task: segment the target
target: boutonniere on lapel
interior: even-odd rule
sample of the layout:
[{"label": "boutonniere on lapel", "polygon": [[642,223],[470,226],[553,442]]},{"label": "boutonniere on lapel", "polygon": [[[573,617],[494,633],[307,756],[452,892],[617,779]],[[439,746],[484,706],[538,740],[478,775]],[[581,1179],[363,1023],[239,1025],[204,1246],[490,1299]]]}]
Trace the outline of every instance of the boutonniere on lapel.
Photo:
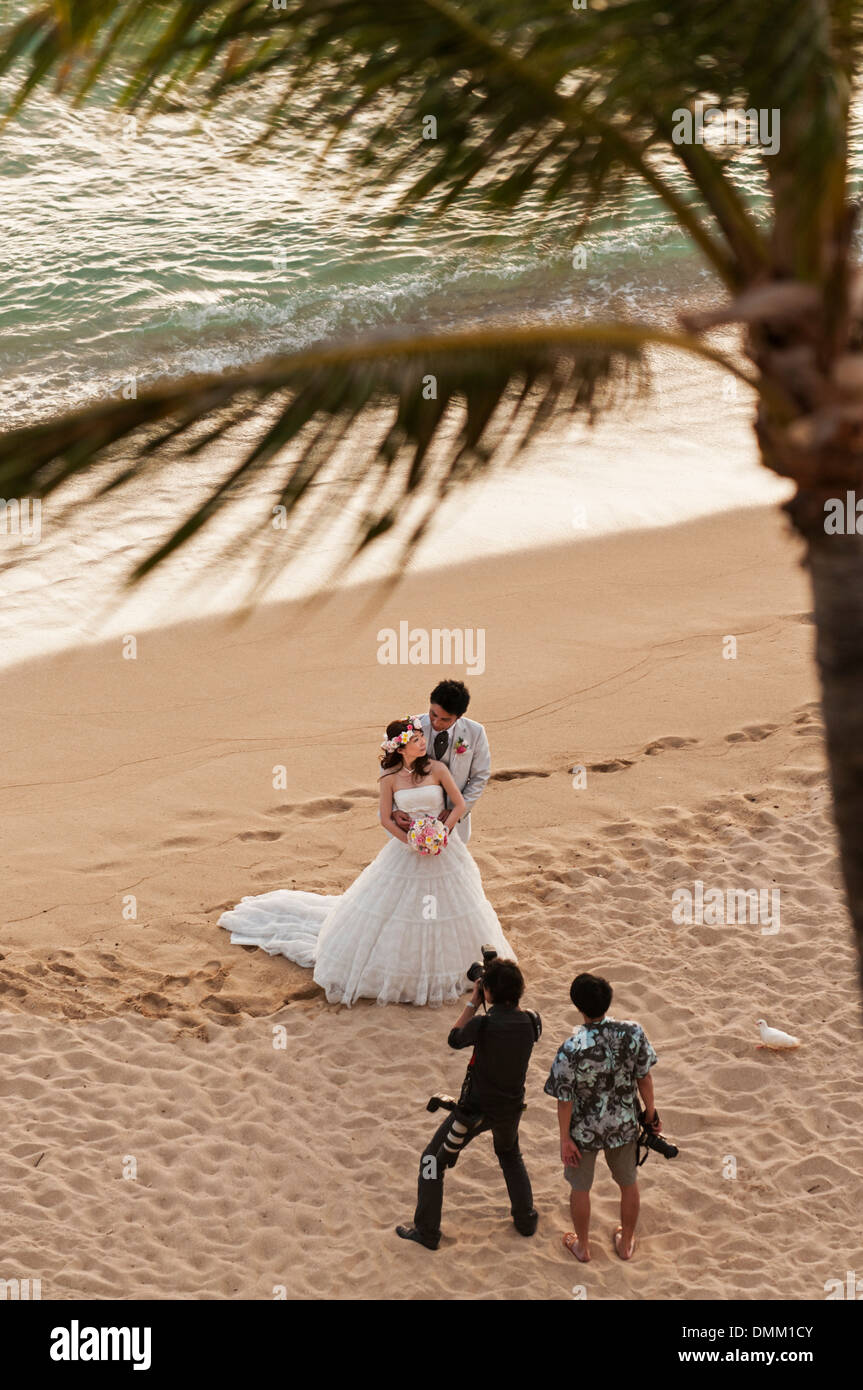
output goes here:
[{"label": "boutonniere on lapel", "polygon": [[468,746],[462,738],[458,738],[455,745],[454,751],[457,756],[465,753],[468,751]]}]

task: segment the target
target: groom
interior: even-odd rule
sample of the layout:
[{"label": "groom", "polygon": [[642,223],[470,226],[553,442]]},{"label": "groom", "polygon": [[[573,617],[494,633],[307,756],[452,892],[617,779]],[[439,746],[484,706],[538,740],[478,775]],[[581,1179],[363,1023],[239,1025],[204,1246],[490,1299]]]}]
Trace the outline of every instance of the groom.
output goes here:
[{"label": "groom", "polygon": [[[447,765],[466,803],[466,812],[455,829],[466,844],[471,834],[470,811],[478,801],[489,778],[491,766],[488,741],[483,725],[464,717],[470,701],[469,691],[461,681],[443,680],[431,691],[429,713],[420,717],[429,756]],[[400,828],[406,831],[410,826],[410,816],[394,810],[393,819]]]}]

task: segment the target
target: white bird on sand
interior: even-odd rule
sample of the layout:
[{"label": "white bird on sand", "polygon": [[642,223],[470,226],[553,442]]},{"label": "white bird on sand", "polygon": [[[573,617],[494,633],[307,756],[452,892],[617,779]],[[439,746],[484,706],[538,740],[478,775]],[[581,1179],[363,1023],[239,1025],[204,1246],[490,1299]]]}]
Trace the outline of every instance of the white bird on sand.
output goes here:
[{"label": "white bird on sand", "polygon": [[777,1050],[796,1048],[800,1045],[799,1039],[787,1033],[775,1028],[769,1027],[764,1019],[757,1020],[762,1041],[756,1047],[764,1047]]}]

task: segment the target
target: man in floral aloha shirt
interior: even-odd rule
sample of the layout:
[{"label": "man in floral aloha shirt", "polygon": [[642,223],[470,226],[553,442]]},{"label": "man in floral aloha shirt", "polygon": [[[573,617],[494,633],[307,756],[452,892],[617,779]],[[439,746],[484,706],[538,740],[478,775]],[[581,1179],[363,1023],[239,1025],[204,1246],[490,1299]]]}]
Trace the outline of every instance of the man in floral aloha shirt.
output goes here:
[{"label": "man in floral aloha shirt", "polygon": [[582,973],[574,980],[569,994],[585,1023],[558,1049],[544,1091],[557,1099],[564,1175],[571,1186],[570,1205],[575,1231],[564,1234],[563,1243],[579,1261],[589,1261],[590,1194],[597,1154],[601,1149],[621,1192],[621,1224],[614,1233],[614,1249],[622,1259],[630,1259],[635,1249],[635,1229],[639,1208],[636,1156],[639,1127],[636,1087],[655,1133],[662,1128],[654,1104],[653,1081],[649,1071],[658,1058],[639,1023],[606,1017],[613,991],[604,978]]}]

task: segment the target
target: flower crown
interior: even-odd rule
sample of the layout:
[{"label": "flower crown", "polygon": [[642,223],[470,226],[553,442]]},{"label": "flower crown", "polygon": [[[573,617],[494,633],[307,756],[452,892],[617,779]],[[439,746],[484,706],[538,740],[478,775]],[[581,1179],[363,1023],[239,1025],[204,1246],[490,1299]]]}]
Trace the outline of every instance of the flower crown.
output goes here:
[{"label": "flower crown", "polygon": [[392,753],[408,742],[414,733],[421,732],[420,716],[412,716],[407,719],[408,728],[402,733],[391,738],[385,738],[380,746],[387,753]]}]

